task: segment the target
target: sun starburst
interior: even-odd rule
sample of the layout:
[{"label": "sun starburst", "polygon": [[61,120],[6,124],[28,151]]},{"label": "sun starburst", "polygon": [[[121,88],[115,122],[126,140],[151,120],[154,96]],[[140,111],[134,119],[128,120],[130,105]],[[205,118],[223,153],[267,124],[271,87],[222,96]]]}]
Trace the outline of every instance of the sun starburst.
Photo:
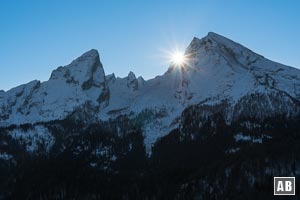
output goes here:
[{"label": "sun starburst", "polygon": [[186,65],[188,61],[188,57],[183,53],[185,52],[178,50],[176,50],[170,53],[169,54],[169,60],[171,63],[171,64],[176,66],[177,67],[182,67]]}]

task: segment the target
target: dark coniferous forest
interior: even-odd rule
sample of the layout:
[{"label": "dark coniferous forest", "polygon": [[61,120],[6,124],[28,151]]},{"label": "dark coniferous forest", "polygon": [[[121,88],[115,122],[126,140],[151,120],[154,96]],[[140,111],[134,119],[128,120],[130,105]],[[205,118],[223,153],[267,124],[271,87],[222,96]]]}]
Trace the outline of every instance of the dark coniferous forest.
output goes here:
[{"label": "dark coniferous forest", "polygon": [[[0,161],[0,199],[229,199],[274,199],[273,192],[273,176],[293,176],[300,171],[300,123],[299,118],[287,119],[283,116],[278,116],[260,121],[253,119],[243,119],[227,125],[221,114],[216,114],[206,119],[201,128],[194,127],[190,124],[198,124],[197,120],[191,118],[186,114],[181,127],[161,138],[154,145],[150,154],[145,151],[143,132],[136,124],[124,117],[120,120],[102,123],[85,124],[70,118],[64,120],[38,124],[48,128],[55,137],[55,143],[50,150],[45,149],[45,144],[41,143],[37,151],[29,154],[21,140],[15,140],[4,133],[10,129],[16,129],[12,126],[1,130],[0,149],[14,156],[10,161]],[[234,136],[238,133],[251,134],[251,140],[237,140]],[[27,131],[33,128],[34,124],[27,124],[18,127]],[[242,125],[248,123],[257,126],[247,127]],[[116,127],[121,125],[122,130],[117,131]]]}]

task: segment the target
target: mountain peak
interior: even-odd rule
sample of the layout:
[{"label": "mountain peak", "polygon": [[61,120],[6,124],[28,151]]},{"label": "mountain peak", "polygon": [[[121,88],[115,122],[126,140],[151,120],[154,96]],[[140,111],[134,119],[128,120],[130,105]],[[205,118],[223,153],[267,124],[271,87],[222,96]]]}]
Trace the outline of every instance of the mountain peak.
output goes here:
[{"label": "mountain peak", "polygon": [[127,86],[132,89],[135,90],[139,89],[138,88],[138,80],[136,78],[135,74],[131,71],[130,71],[127,77]]},{"label": "mountain peak", "polygon": [[254,63],[259,60],[263,58],[262,56],[254,52],[242,45],[223,36],[213,32],[209,32],[206,36],[200,39],[195,36],[186,50],[186,55],[189,55],[191,60],[193,60],[199,64],[209,66],[208,63],[213,62],[222,63],[226,63],[231,66],[241,66],[249,68],[251,63]]},{"label": "mountain peak", "polygon": [[212,32],[208,32],[207,36],[206,37],[211,39],[220,40],[231,40],[219,34]]},{"label": "mountain peak", "polygon": [[219,45],[220,46],[231,48],[238,48],[247,49],[247,48],[236,42],[228,38],[213,32],[209,32],[206,37],[202,38],[207,41],[212,41],[212,43],[215,43]]},{"label": "mountain peak", "polygon": [[86,52],[76,59],[72,61],[69,65],[62,67],[60,67],[53,71],[50,78],[52,80],[61,80],[65,81],[70,84],[70,83],[75,84],[79,84],[81,85],[83,90],[87,90],[94,86],[96,87],[100,87],[104,84],[105,80],[105,75],[103,67],[100,61],[99,54],[97,50],[93,49],[91,50]]},{"label": "mountain peak", "polygon": [[77,62],[92,61],[100,62],[100,59],[98,51],[96,49],[92,49],[84,53],[72,62]]},{"label": "mountain peak", "polygon": [[109,82],[117,80],[116,79],[115,74],[113,73],[111,74],[109,74],[105,76],[105,79]]},{"label": "mountain peak", "polygon": [[92,49],[82,54],[80,57],[95,57],[99,56],[99,54],[97,50],[96,49]]},{"label": "mountain peak", "polygon": [[128,73],[128,79],[131,80],[135,80],[136,78],[135,74],[131,71]]},{"label": "mountain peak", "polygon": [[223,36],[213,32],[209,32],[206,36],[200,39],[196,37],[194,37],[187,49],[187,51],[193,52],[203,48],[206,50],[219,48],[221,46],[232,47],[237,46],[241,46],[241,45]]}]

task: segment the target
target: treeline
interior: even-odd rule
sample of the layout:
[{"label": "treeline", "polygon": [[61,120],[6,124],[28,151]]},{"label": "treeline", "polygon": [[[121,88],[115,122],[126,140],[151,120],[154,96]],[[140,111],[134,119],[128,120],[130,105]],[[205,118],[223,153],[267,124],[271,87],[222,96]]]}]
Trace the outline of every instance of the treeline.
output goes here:
[{"label": "treeline", "polygon": [[[86,124],[69,119],[44,124],[51,132],[55,139],[55,143],[49,152],[45,152],[45,148],[40,148],[39,152],[33,153],[27,153],[22,145],[5,134],[3,129],[0,135],[0,141],[4,141],[10,145],[0,146],[1,151],[8,150],[14,155],[14,161],[6,162],[0,160],[0,199],[162,199],[273,199],[273,176],[296,176],[300,169],[300,121],[296,119],[287,119],[283,116],[278,116],[261,121],[253,119],[242,119],[230,125],[226,124],[221,114],[216,114],[207,118],[200,128],[197,119],[185,119],[187,124],[182,124],[181,129],[176,129],[163,138],[159,139],[153,148],[151,156],[146,155],[143,134],[140,128],[125,118],[118,122]],[[241,133],[262,139],[262,143],[258,143],[243,141],[236,141],[234,136]],[[30,129],[32,125],[27,125],[25,129]]]}]

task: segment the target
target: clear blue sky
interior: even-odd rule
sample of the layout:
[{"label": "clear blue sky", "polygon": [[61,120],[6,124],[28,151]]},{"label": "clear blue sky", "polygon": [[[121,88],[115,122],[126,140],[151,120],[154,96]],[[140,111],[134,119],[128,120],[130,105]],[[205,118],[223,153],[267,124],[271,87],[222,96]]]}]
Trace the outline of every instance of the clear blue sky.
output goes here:
[{"label": "clear blue sky", "polygon": [[200,38],[205,36],[210,30],[230,38],[242,44],[272,60],[300,68],[300,0],[282,0],[234,0],[180,1],[176,0],[168,1],[117,1],[109,0],[105,1],[81,0],[19,0],[2,0],[0,4],[0,89],[6,90],[21,84],[36,79],[44,81],[48,79],[52,70],[59,66],[67,64],[86,51],[93,48],[98,49],[106,74],[114,72],[118,76],[122,77],[127,75],[130,70],[135,72],[137,76],[141,75],[147,79],[152,78],[165,72],[168,67],[166,59],[162,54],[162,50],[172,50],[177,45],[184,49],[195,36]]}]

